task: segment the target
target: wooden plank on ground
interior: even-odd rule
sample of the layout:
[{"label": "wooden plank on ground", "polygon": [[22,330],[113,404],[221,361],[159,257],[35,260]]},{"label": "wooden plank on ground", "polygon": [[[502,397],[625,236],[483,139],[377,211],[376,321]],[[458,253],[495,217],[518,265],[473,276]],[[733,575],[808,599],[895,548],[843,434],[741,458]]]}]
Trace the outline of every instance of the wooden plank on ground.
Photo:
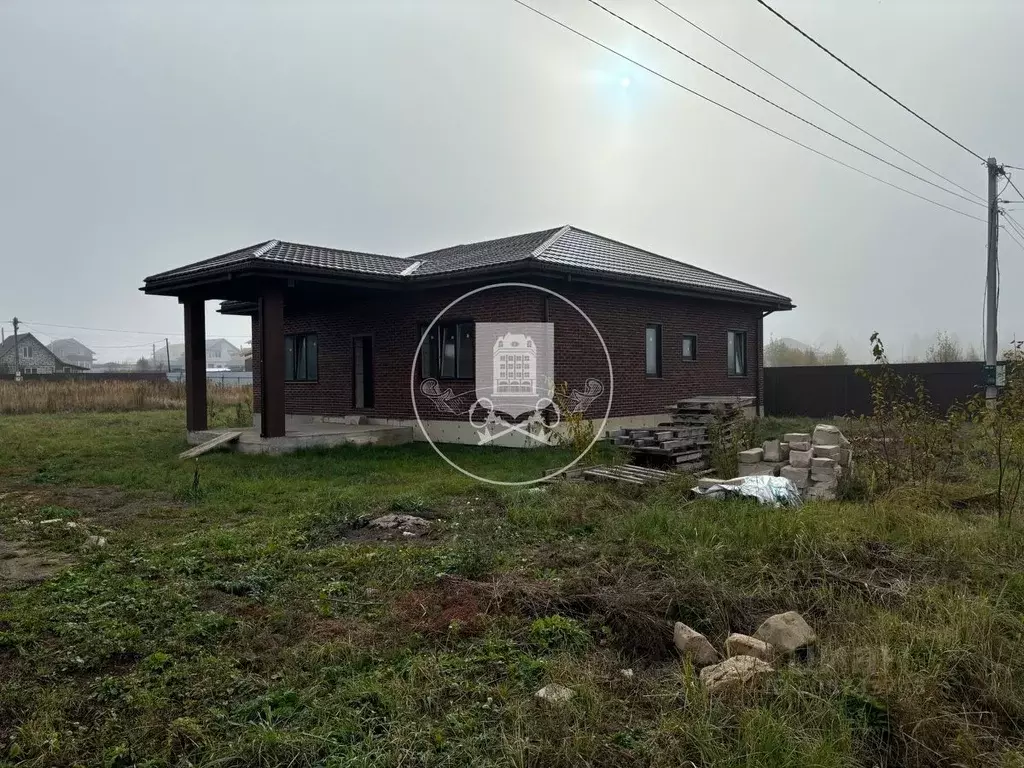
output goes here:
[{"label": "wooden plank on ground", "polygon": [[606,470],[595,468],[584,470],[583,476],[603,480],[609,480],[639,485],[643,485],[644,481],[638,479],[623,477]]},{"label": "wooden plank on ground", "polygon": [[237,441],[243,432],[237,431],[232,431],[221,434],[210,440],[187,450],[179,454],[179,459],[188,459],[200,456],[226,444]]}]

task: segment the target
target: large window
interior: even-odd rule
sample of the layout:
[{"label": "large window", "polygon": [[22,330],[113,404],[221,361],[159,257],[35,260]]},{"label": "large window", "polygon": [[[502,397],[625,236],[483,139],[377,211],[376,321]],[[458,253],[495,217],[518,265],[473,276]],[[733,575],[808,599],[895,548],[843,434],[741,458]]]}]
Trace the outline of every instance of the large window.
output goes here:
[{"label": "large window", "polygon": [[420,363],[422,377],[428,378],[473,379],[475,374],[474,346],[475,342],[474,323],[467,321],[454,323],[438,323],[433,325],[427,333],[420,350]]},{"label": "large window", "polygon": [[741,376],[745,375],[747,370],[746,359],[746,342],[747,334],[743,331],[728,331],[727,351],[728,359],[728,374],[734,376]]},{"label": "large window", "polygon": [[684,334],[682,338],[682,359],[685,361],[696,361],[697,357],[697,336],[693,334]]},{"label": "large window", "polygon": [[312,334],[285,335],[285,381],[317,381],[317,334]]},{"label": "large window", "polygon": [[647,376],[662,377],[662,326],[659,324],[651,324],[646,327],[645,347],[646,369]]}]

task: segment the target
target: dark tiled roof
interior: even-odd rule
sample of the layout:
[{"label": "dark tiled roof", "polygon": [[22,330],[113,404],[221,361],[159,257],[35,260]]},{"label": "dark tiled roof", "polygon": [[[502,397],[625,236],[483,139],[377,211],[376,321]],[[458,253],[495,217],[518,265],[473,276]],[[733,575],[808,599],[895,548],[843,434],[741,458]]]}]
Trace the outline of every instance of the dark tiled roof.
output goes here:
[{"label": "dark tiled roof", "polygon": [[406,258],[331,249],[273,240],[147,278],[147,284],[185,279],[202,273],[234,269],[245,263],[276,263],[293,267],[371,276],[399,281],[413,281],[527,261],[563,270],[639,283],[653,284],[757,302],[788,309],[792,304],[787,297],[746,283],[573,227],[565,227],[451,247]]},{"label": "dark tiled roof", "polygon": [[709,291],[742,294],[788,301],[787,297],[684,263],[581,230],[568,227],[536,256],[539,261],[589,271],[639,277],[654,281],[688,286]]},{"label": "dark tiled roof", "polygon": [[438,274],[478,268],[522,260],[530,257],[532,253],[560,231],[560,228],[546,230],[492,240],[456,246],[417,255],[413,259],[422,263],[415,271],[416,275]]},{"label": "dark tiled roof", "polygon": [[410,264],[407,260],[395,257],[341,250],[271,240],[148,277],[145,282],[160,282],[185,278],[208,272],[219,272],[225,269],[259,262],[284,264],[294,266],[364,274],[397,275]]}]

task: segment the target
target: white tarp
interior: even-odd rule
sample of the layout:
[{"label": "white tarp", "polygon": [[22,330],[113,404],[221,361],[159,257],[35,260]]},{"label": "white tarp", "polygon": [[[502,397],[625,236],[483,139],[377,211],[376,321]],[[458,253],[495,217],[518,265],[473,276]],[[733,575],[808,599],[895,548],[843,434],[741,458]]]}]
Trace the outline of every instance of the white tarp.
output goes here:
[{"label": "white tarp", "polygon": [[719,484],[706,488],[694,488],[693,491],[699,496],[707,498],[722,499],[735,496],[757,499],[760,503],[776,507],[797,507],[801,505],[801,499],[799,491],[794,483],[786,478],[767,475],[743,477],[741,482],[732,481],[728,484]]}]

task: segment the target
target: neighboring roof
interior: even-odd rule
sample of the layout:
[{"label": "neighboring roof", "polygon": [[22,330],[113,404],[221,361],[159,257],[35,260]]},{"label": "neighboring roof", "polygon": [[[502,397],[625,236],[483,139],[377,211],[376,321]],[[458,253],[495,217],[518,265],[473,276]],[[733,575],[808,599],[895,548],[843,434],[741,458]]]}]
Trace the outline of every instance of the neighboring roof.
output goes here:
[{"label": "neighboring roof", "polygon": [[[538,268],[589,276],[604,281],[651,284],[756,303],[778,309],[789,309],[793,305],[788,297],[771,291],[570,226],[440,249],[405,258],[336,250],[273,240],[147,278],[144,290],[158,292],[189,278],[238,270],[249,264],[278,265],[293,272],[310,271],[369,276],[389,281],[414,283],[456,274],[487,271],[504,266],[528,262]],[[230,301],[224,309],[239,303]]]},{"label": "neighboring roof", "polygon": [[[38,340],[33,334],[26,332],[18,335],[18,343],[20,344],[31,339],[36,345],[44,350],[52,356],[61,366],[69,368],[75,368],[81,370],[87,370],[83,367],[68,363],[60,358]],[[0,360],[14,348],[14,335],[6,337],[0,345]]]},{"label": "neighboring roof", "polygon": [[[56,348],[64,350],[70,348],[75,350],[70,354],[83,355],[94,355],[93,351],[87,347],[75,338],[66,338],[64,339],[57,339],[51,342],[48,347],[52,352]],[[69,353],[65,351],[64,354]]]}]

